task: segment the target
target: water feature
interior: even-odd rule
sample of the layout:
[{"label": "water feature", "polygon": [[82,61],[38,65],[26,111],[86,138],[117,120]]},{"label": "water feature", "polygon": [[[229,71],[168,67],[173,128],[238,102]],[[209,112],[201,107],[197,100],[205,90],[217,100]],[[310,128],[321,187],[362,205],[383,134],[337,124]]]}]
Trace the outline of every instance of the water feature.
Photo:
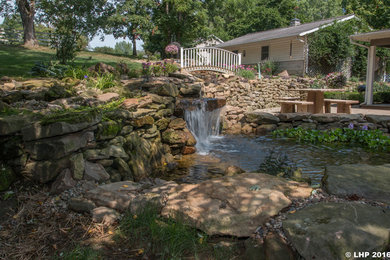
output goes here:
[{"label": "water feature", "polygon": [[288,159],[301,169],[304,177],[309,177],[314,184],[320,183],[326,166],[331,165],[353,164],[357,163],[376,164],[390,163],[390,157],[388,153],[372,152],[367,151],[360,147],[343,144],[344,145],[318,145],[297,143],[296,141],[282,138],[274,138],[271,136],[251,137],[247,136],[223,136],[219,135],[220,129],[220,113],[223,108],[221,105],[215,105],[215,100],[206,99],[188,102],[185,112],[185,119],[189,128],[194,135],[197,141],[197,154],[185,157],[179,164],[179,169],[170,177],[179,182],[187,182],[192,183],[202,181],[210,178],[222,176],[227,166],[234,165],[238,166],[248,172],[254,172],[258,171],[260,165],[266,158],[272,150],[276,154],[283,154],[287,155]]},{"label": "water feature", "polygon": [[196,100],[189,102],[185,110],[184,116],[188,127],[194,136],[197,142],[196,147],[199,154],[205,155],[209,153],[211,146],[210,138],[214,138],[220,134],[220,115],[223,108],[218,105],[219,100],[215,99],[202,99],[200,100]]}]

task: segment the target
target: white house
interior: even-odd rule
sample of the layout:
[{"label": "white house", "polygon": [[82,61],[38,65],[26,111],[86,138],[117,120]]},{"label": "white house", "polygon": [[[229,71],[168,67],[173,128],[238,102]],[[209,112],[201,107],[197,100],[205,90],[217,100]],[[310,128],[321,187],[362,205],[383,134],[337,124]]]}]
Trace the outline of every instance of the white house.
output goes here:
[{"label": "white house", "polygon": [[335,22],[343,22],[355,18],[355,15],[346,15],[338,17],[302,24],[301,25],[299,19],[293,19],[289,27],[282,28],[259,32],[248,34],[231,40],[217,45],[214,47],[222,48],[233,52],[242,54],[242,63],[247,65],[256,64],[265,60],[270,60],[278,62],[280,70],[286,70],[291,74],[295,74],[300,75],[308,73],[309,69],[309,48],[307,36],[316,31],[327,26],[331,26]]}]

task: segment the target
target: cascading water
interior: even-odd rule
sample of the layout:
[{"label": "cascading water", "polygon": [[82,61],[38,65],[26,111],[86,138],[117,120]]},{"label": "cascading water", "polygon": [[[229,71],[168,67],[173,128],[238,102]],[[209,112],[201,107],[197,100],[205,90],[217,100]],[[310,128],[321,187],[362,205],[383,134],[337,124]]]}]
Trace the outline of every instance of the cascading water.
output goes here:
[{"label": "cascading water", "polygon": [[221,110],[223,109],[217,101],[217,99],[202,99],[200,100],[196,100],[186,106],[184,116],[187,123],[189,129],[194,136],[197,142],[196,146],[198,153],[203,154],[208,154],[211,148],[211,139],[219,135],[220,131],[220,118]]}]

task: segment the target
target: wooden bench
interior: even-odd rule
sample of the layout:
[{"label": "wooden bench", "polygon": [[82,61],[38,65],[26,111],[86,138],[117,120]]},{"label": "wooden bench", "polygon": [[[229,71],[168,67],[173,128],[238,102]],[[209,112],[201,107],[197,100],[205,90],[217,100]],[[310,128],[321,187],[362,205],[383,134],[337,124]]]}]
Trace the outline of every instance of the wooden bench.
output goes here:
[{"label": "wooden bench", "polygon": [[281,100],[277,102],[281,105],[281,113],[293,113],[295,109],[294,109],[296,104],[297,106],[297,112],[307,112],[307,107],[314,104],[314,102],[305,101],[301,101],[297,100],[296,101],[290,100]]},{"label": "wooden bench", "polygon": [[337,104],[337,113],[342,113],[351,114],[351,105],[354,104],[359,104],[359,101],[355,100],[347,100],[329,99],[324,99],[325,111],[325,113],[331,113],[331,104]]}]

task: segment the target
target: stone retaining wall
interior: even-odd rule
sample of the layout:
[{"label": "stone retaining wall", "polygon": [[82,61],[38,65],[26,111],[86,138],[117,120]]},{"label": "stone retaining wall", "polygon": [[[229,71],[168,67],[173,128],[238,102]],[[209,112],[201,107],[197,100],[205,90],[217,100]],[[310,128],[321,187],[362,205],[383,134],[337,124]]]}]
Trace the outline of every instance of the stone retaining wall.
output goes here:
[{"label": "stone retaining wall", "polygon": [[320,114],[298,113],[286,113],[274,114],[257,111],[245,113],[241,123],[236,124],[232,129],[227,129],[227,133],[240,134],[254,134],[261,135],[266,134],[276,129],[283,129],[300,127],[306,129],[311,129],[324,130],[329,129],[344,128],[349,127],[351,123],[355,129],[362,129],[364,125],[371,130],[377,129],[386,133],[390,133],[390,116],[353,114]]},{"label": "stone retaining wall", "polygon": [[[53,88],[41,87],[38,91],[19,89],[23,84],[14,84],[13,90],[3,90],[0,94],[0,190],[5,190],[16,178],[25,177],[44,184],[55,180],[56,186],[52,190],[59,193],[68,184],[81,179],[102,182],[128,180],[138,180],[155,175],[161,174],[175,166],[174,155],[195,153],[196,140],[188,129],[178,106],[180,98],[199,97],[201,86],[193,76],[177,74],[172,77],[153,78],[148,81],[137,79],[123,81],[119,94],[114,92],[106,93],[95,96],[82,96],[86,93],[81,93],[76,97],[63,97],[47,100],[45,95],[40,95],[39,105],[41,110],[17,115],[8,115],[3,112],[21,107],[31,109],[31,99],[25,100],[26,93],[32,97],[35,93],[48,92]],[[86,106],[95,106],[119,99],[123,92],[131,93],[140,97],[125,99],[121,106],[112,110],[104,111],[97,109],[66,110],[58,116],[53,108],[58,109]],[[49,114],[55,115],[47,121]],[[76,98],[78,103],[73,102]]]}]

